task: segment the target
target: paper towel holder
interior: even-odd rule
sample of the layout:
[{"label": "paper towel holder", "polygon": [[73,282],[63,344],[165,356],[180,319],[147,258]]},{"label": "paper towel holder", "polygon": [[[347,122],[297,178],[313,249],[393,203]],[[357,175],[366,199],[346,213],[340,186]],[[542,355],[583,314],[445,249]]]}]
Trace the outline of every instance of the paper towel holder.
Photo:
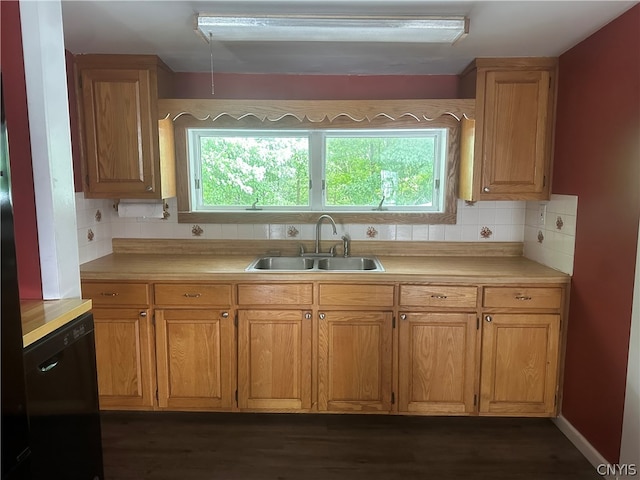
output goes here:
[{"label": "paper towel holder", "polygon": [[[162,200],[163,208],[163,216],[160,220],[167,220],[170,216],[169,210],[169,206],[165,199]],[[115,212],[117,213],[120,200],[118,199],[119,200],[115,200],[112,206]]]}]

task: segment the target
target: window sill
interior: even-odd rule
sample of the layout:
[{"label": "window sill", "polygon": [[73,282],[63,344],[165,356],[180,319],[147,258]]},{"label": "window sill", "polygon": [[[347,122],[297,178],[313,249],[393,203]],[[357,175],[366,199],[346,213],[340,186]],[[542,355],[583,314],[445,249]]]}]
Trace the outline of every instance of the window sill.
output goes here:
[{"label": "window sill", "polygon": [[454,206],[454,211],[445,213],[389,212],[337,212],[326,211],[292,212],[247,211],[231,212],[178,212],[178,223],[229,224],[314,224],[320,215],[329,213],[337,223],[348,224],[441,224],[456,224],[456,210]]}]

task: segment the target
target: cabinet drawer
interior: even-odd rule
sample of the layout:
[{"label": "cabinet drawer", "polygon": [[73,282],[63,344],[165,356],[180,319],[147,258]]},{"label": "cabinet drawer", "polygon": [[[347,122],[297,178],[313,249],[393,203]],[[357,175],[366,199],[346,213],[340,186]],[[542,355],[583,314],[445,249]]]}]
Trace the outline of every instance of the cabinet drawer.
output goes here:
[{"label": "cabinet drawer", "polygon": [[527,287],[523,288],[515,287],[486,287],[484,291],[483,306],[488,307],[505,307],[528,308],[560,308],[562,301],[562,289],[558,287]]},{"label": "cabinet drawer", "polygon": [[321,284],[319,287],[319,301],[320,305],[359,306],[382,306],[384,307],[393,306],[394,300],[394,289],[393,285],[346,284]]},{"label": "cabinet drawer", "polygon": [[149,288],[148,284],[140,283],[82,283],[82,294],[83,298],[91,299],[94,306],[144,305],[145,306],[149,304]]},{"label": "cabinet drawer", "polygon": [[400,285],[400,306],[407,306],[434,307],[456,307],[475,308],[477,300],[477,287],[448,286],[428,285]]},{"label": "cabinet drawer", "polygon": [[254,284],[238,285],[238,304],[243,305],[296,305],[313,303],[313,291],[312,284]]},{"label": "cabinet drawer", "polygon": [[154,286],[155,300],[155,304],[160,305],[190,306],[209,305],[213,305],[226,306],[231,304],[231,286],[227,284],[158,284]]}]

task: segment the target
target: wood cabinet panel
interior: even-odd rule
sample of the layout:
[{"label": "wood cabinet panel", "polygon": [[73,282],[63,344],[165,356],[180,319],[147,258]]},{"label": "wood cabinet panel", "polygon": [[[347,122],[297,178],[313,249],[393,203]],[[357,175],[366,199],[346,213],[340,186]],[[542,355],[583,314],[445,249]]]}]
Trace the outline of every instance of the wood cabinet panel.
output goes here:
[{"label": "wood cabinet panel", "polygon": [[156,340],[159,407],[173,409],[201,409],[232,408],[235,389],[235,340],[233,320],[228,311],[206,310],[167,310],[156,310]]},{"label": "wood cabinet panel", "polygon": [[482,356],[480,394],[480,412],[496,415],[507,415],[548,416],[555,412],[555,400],[557,391],[560,315],[530,314],[492,314],[484,316],[482,332]]},{"label": "wood cabinet panel", "polygon": [[539,308],[559,309],[562,304],[562,289],[559,287],[485,287],[484,291],[483,306],[488,307]]},{"label": "wood cabinet panel", "polygon": [[394,303],[394,285],[368,284],[319,284],[319,304],[322,306],[368,306],[391,307]]},{"label": "wood cabinet panel", "polygon": [[475,78],[476,92],[476,120],[466,120],[462,122],[461,162],[459,196],[466,200],[521,200],[548,199],[550,191],[557,59],[549,58],[532,58],[528,59],[477,59],[463,74],[463,78]]},{"label": "wood cabinet panel", "polygon": [[94,319],[98,389],[101,409],[151,409],[154,404],[155,376],[152,331],[149,324],[148,310],[108,308],[93,308]]},{"label": "wood cabinet panel", "polygon": [[82,296],[87,299],[91,299],[93,307],[122,306],[137,306],[146,307],[150,304],[149,287],[146,283],[136,283],[82,282]]},{"label": "wood cabinet panel", "polygon": [[310,282],[300,284],[238,284],[238,305],[298,305],[311,304],[313,301],[313,286]]},{"label": "wood cabinet panel", "polygon": [[477,303],[477,287],[450,286],[428,285],[400,285],[400,297],[399,304],[403,307],[444,307],[467,308],[475,308]]},{"label": "wood cabinet panel", "polygon": [[229,284],[157,284],[154,286],[155,300],[155,305],[192,306],[202,306],[207,305],[216,306],[229,306],[232,301],[232,286]]},{"label": "wood cabinet panel", "polygon": [[387,412],[391,410],[392,378],[392,312],[329,311],[320,313],[318,368],[318,408],[322,411],[338,411]]},{"label": "wood cabinet panel", "polygon": [[398,399],[400,412],[435,414],[469,414],[475,411],[474,398],[475,388],[477,331],[475,314],[455,313],[401,313],[399,324],[399,392]]},{"label": "wood cabinet panel", "polygon": [[311,312],[300,310],[240,310],[238,330],[238,404],[241,409],[277,409],[292,410],[309,409],[311,404]]},{"label": "wood cabinet panel", "polygon": [[163,84],[170,71],[156,56],[141,56],[95,55],[79,55],[75,57],[78,74],[78,104],[82,128],[82,148],[84,159],[84,195],[91,198],[148,198],[159,199],[175,196],[175,150],[173,146],[173,129],[169,129],[167,119],[158,121],[157,106],[159,78]]}]

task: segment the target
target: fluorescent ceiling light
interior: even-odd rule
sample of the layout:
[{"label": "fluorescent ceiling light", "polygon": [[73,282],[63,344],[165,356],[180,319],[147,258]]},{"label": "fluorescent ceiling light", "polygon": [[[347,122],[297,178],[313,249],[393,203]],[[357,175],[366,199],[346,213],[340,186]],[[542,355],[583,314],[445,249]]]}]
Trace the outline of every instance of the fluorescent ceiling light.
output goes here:
[{"label": "fluorescent ceiling light", "polygon": [[274,41],[354,42],[444,43],[451,44],[467,34],[469,23],[468,18],[461,16],[444,17],[430,16],[401,16],[387,17],[365,16],[296,15],[270,16],[215,16],[202,14],[197,16],[197,29],[207,40],[211,38],[218,41]]}]

